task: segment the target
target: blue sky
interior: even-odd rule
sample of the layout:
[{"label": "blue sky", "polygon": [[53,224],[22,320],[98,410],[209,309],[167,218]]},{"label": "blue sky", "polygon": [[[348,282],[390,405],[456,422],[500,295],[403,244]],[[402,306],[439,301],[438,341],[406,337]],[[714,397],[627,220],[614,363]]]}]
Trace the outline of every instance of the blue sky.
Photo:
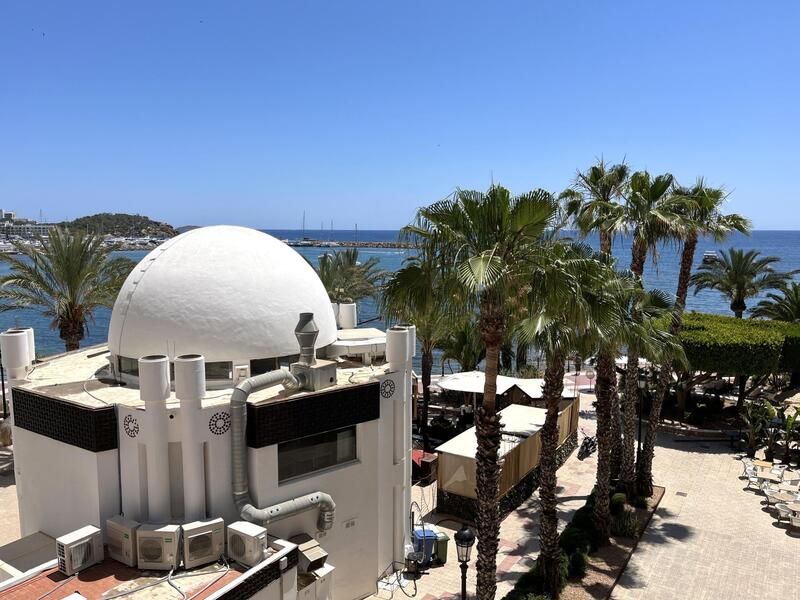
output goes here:
[{"label": "blue sky", "polygon": [[598,156],[657,172],[670,171],[687,184],[699,175],[732,191],[729,209],[748,214],[761,229],[800,229],[796,179],[800,125],[800,4],[793,2],[448,2],[438,1],[300,2],[26,2],[4,2],[0,8],[0,206],[25,215],[58,220],[101,211],[137,212],[176,224],[236,223],[268,228],[299,227],[304,208],[310,225],[388,229],[408,223],[416,207],[437,200],[457,187],[486,188],[493,178],[518,193],[538,186],[558,192]]}]

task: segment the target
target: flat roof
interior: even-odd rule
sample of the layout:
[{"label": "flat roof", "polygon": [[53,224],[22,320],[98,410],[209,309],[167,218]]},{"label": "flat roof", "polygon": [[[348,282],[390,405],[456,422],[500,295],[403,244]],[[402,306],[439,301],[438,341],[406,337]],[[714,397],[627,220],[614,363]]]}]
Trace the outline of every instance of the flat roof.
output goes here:
[{"label": "flat roof", "polygon": [[[115,404],[136,407],[143,407],[138,388],[118,383],[110,378],[109,351],[105,343],[76,351],[54,356],[35,364],[26,381],[16,386],[20,388],[69,401],[86,407],[97,408]],[[338,359],[337,383],[326,390],[367,383],[388,371],[388,364],[367,366]],[[252,393],[247,401],[255,404],[282,400],[315,393],[311,391],[286,391],[281,384]],[[227,404],[233,391],[233,386],[227,388],[209,389],[203,401],[203,406]],[[167,405],[180,403],[172,391]]]},{"label": "flat roof", "polygon": [[[539,431],[545,422],[547,409],[516,404],[512,404],[499,411],[503,431],[499,453],[500,458],[505,455],[527,438]],[[472,458],[476,456],[477,442],[475,428],[471,427],[435,449],[438,452]]]}]

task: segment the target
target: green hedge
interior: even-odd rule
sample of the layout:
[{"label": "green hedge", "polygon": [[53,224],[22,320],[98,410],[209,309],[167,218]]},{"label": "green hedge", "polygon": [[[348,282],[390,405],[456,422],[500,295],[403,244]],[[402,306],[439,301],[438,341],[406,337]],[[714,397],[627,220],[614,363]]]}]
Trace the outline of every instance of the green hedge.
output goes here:
[{"label": "green hedge", "polygon": [[683,319],[683,326],[679,337],[692,370],[718,373],[724,375],[763,375],[782,371],[789,372],[800,371],[800,325],[782,322],[751,319],[738,319],[731,317],[701,313],[686,313]]}]

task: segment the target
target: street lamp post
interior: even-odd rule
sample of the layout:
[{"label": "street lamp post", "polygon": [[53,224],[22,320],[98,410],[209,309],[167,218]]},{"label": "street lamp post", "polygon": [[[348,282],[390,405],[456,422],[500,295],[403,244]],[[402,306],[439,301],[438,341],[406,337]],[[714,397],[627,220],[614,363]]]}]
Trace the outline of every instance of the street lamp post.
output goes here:
[{"label": "street lamp post", "polygon": [[454,540],[456,545],[457,557],[460,564],[462,579],[462,591],[461,596],[462,600],[467,600],[467,570],[472,548],[475,542],[475,535],[471,529],[464,524],[454,535]]},{"label": "street lamp post", "polygon": [[586,376],[589,381],[589,393],[592,393],[593,389],[592,386],[592,382],[595,377],[595,370],[590,365],[586,370],[585,374]]},{"label": "street lamp post", "polygon": [[638,453],[640,456],[642,449],[642,417],[644,396],[647,385],[647,375],[644,370],[640,370],[638,377],[638,385],[640,392],[640,399],[638,415]]}]

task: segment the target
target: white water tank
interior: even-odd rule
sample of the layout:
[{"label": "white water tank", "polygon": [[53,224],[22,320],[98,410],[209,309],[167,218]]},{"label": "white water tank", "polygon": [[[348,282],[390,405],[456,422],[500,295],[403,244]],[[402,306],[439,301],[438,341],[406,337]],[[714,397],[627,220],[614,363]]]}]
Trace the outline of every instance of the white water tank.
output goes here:
[{"label": "white water tank", "polygon": [[164,355],[151,355],[138,359],[140,398],[145,404],[145,420],[147,424],[147,431],[145,436],[146,450],[148,511],[148,519],[153,522],[162,523],[169,521],[171,517],[167,415],[166,402],[170,395],[170,379],[169,358]]},{"label": "white water tank", "polygon": [[0,353],[2,353],[2,365],[7,371],[10,380],[21,380],[25,379],[30,362],[30,353],[28,348],[29,336],[25,330],[9,330],[0,334]]},{"label": "white water tank", "polygon": [[357,305],[354,303],[343,303],[339,305],[338,321],[341,329],[353,329],[357,327]]},{"label": "white water tank", "polygon": [[36,359],[35,343],[35,339],[34,330],[32,327],[25,327],[21,328],[13,328],[8,331],[22,331],[26,332],[27,336],[28,344],[28,351],[30,364],[34,363]]},{"label": "white water tank", "polygon": [[202,402],[206,392],[205,381],[205,358],[197,353],[178,356],[175,360],[175,394],[180,403],[181,445],[182,449],[184,520],[195,521],[205,519],[206,515],[205,494],[205,467],[202,441],[198,441],[196,433],[200,424],[200,413]]}]

